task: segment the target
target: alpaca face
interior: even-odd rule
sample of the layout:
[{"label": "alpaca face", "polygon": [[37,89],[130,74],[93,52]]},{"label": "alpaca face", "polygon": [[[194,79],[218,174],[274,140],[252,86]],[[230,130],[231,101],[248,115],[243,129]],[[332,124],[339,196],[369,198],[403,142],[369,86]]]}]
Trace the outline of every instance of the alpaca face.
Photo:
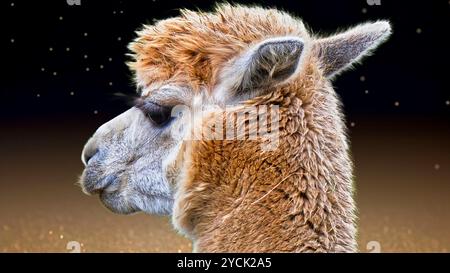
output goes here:
[{"label": "alpaca face", "polygon": [[183,128],[183,118],[173,116],[181,113],[179,112],[172,114],[171,110],[177,105],[184,105],[189,98],[189,94],[186,90],[172,86],[165,86],[152,91],[152,95],[143,94],[137,105],[101,126],[86,144],[82,154],[82,160],[86,167],[82,175],[80,182],[84,192],[90,194],[99,194],[101,200],[107,208],[115,212],[124,214],[142,211],[150,213],[167,214],[171,212],[173,201],[173,187],[170,182],[171,178],[167,163],[178,151],[181,140],[172,131],[176,129],[179,133]]},{"label": "alpaca face", "polygon": [[[310,36],[301,22],[284,13],[257,8],[225,6],[216,13],[202,14],[185,11],[182,16],[163,21],[154,26],[148,26],[138,33],[139,37],[130,45],[134,61],[129,65],[135,73],[138,88],[142,90],[139,104],[100,127],[84,147],[82,159],[86,167],[80,181],[84,191],[90,194],[98,194],[107,208],[119,213],[129,213],[140,211],[151,213],[168,214],[173,213],[175,198],[187,197],[182,191],[188,189],[180,187],[191,167],[187,163],[184,146],[190,139],[185,136],[194,126],[186,112],[192,112],[196,107],[196,100],[201,94],[210,103],[238,105],[261,96],[269,95],[276,89],[281,89],[302,77],[310,77],[301,70],[307,65],[313,63],[318,69],[322,80],[327,81],[359,59],[386,38],[391,31],[387,21],[361,25],[341,34],[319,39]],[[175,206],[175,214],[191,223],[189,215],[180,207]],[[188,230],[192,228],[179,223],[180,229]],[[300,94],[302,90],[294,90]]]}]

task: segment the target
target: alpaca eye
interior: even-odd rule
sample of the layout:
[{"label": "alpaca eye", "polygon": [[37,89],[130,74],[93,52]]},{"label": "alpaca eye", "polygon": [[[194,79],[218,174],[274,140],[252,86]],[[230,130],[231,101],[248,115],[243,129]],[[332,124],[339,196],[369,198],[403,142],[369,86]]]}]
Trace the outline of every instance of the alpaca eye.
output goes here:
[{"label": "alpaca eye", "polygon": [[159,105],[155,103],[149,102],[144,102],[139,107],[144,113],[154,124],[158,126],[162,126],[166,124],[172,120],[173,118],[171,114],[172,110],[172,107],[168,107]]}]

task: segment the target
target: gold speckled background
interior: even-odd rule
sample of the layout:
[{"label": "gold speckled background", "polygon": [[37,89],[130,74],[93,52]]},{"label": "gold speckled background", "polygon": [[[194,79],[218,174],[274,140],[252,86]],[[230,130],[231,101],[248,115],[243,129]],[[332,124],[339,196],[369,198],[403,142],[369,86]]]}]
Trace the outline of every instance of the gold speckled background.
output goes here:
[{"label": "gold speckled background", "polygon": [[[83,144],[98,124],[89,124],[81,129],[78,120],[63,121],[55,119],[44,123],[37,121],[22,121],[5,123],[1,133],[2,153],[0,159],[0,252],[69,252],[66,248],[68,241],[79,241],[82,252],[187,252],[191,250],[191,243],[172,230],[169,218],[141,214],[129,216],[116,215],[106,210],[95,197],[84,196],[75,182],[83,167],[79,159]],[[355,167],[356,195],[359,211],[359,250],[365,252],[370,241],[378,242],[382,252],[448,252],[450,248],[450,132],[448,121],[415,119],[379,121],[371,119],[361,119],[349,128]]]}]

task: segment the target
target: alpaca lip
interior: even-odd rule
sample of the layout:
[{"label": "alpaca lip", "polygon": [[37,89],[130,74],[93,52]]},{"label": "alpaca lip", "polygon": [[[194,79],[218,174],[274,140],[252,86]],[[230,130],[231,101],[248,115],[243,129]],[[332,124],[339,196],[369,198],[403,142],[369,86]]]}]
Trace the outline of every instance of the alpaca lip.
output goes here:
[{"label": "alpaca lip", "polygon": [[108,175],[104,177],[99,179],[96,177],[91,177],[94,175],[90,175],[90,171],[86,169],[84,179],[82,185],[83,187],[83,191],[88,194],[100,194],[105,191],[108,192],[114,191],[116,187],[115,186],[119,180],[117,176],[115,175]]}]

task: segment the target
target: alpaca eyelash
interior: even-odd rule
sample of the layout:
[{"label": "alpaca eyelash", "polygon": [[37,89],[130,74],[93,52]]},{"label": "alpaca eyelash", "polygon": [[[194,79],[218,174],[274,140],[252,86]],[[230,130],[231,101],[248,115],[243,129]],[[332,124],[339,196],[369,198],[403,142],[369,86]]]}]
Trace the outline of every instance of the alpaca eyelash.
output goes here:
[{"label": "alpaca eyelash", "polygon": [[127,94],[120,92],[118,92],[113,94],[114,98],[124,102],[126,105],[131,107],[136,106],[140,97],[135,94]]},{"label": "alpaca eyelash", "polygon": [[175,118],[173,117],[172,116],[172,107],[159,105],[159,104],[149,101],[144,98],[138,98],[136,103],[136,107],[140,109],[146,116],[150,121],[156,125],[161,127],[167,124],[172,120]]}]

